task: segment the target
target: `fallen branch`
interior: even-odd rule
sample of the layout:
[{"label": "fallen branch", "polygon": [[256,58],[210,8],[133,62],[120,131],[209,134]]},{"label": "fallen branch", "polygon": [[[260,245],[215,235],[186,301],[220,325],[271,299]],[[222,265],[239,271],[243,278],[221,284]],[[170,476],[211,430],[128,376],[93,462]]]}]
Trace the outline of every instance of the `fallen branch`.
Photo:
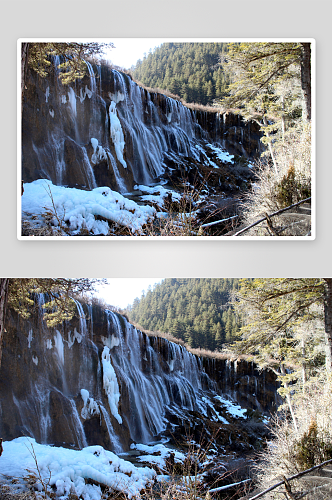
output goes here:
[{"label": "fallen branch", "polygon": [[252,224],[242,229],[233,235],[237,236],[248,230],[253,227],[266,220],[268,220],[272,217],[280,214],[301,204],[307,202],[311,200],[311,197],[308,198],[300,201],[285,208],[279,210],[269,215],[266,214],[266,216]]},{"label": "fallen branch", "polygon": [[[305,475],[326,465],[330,463],[332,463],[332,459],[329,460],[324,462],[318,465],[306,470],[299,473],[288,478],[285,478],[287,482],[296,479]],[[285,480],[282,480],[274,485],[252,497],[248,500],[255,500],[263,496],[267,493],[271,491],[284,484],[285,484]]]},{"label": "fallen branch", "polygon": [[236,215],[225,219],[224,219],[200,225],[200,227],[204,228],[209,227],[213,225],[214,225],[228,221],[236,218],[240,216]]},{"label": "fallen branch", "polygon": [[240,482],[234,483],[216,488],[212,489],[209,490],[209,493],[213,493],[228,489],[234,487],[247,483],[252,481],[252,479],[247,479]]}]

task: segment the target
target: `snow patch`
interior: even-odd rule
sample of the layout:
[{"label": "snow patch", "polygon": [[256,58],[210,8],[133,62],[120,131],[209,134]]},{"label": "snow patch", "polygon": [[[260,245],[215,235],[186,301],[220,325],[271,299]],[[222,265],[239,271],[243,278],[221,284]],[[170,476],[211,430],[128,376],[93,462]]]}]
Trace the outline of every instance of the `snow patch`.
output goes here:
[{"label": "snow patch", "polygon": [[[42,216],[46,209],[54,213],[54,207],[59,218],[69,225],[71,235],[78,234],[82,228],[86,228],[95,235],[107,235],[109,230],[108,222],[101,220],[96,220],[94,216],[100,216],[119,225],[127,227],[134,233],[141,233],[142,226],[155,216],[156,210],[149,206],[141,206],[107,187],[99,187],[89,191],[53,185],[51,181],[44,179],[39,179],[33,182],[24,184],[24,193],[22,197],[22,212]],[[53,222],[54,226],[59,225],[55,216]],[[54,206],[49,194],[49,190],[51,190]]]},{"label": "snow patch", "polygon": [[169,189],[167,189],[160,185],[155,186],[151,187],[143,185],[135,185],[133,189],[141,191],[144,194],[140,196],[140,200],[151,202],[159,206],[160,207],[164,207],[165,198],[171,195],[172,197],[172,201],[180,201],[182,197],[181,194]]},{"label": "snow patch", "polygon": [[146,454],[136,458],[142,462],[147,462],[153,464],[157,464],[159,467],[164,468],[166,464],[166,460],[168,456],[172,453],[174,454],[174,462],[180,463],[184,461],[186,457],[186,455],[178,451],[168,448],[162,444],[157,444],[152,446],[143,444],[132,444],[130,449],[135,449],[141,451]]},{"label": "snow patch", "polygon": [[219,159],[224,162],[226,162],[233,163],[234,159],[234,155],[229,154],[229,153],[221,148],[216,146],[212,144],[208,144],[208,145],[212,151],[213,150],[217,155],[218,159]]},{"label": "snow patch", "polygon": [[227,412],[231,415],[236,418],[245,418],[246,416],[246,409],[243,408],[237,404],[232,401],[223,398],[223,397],[219,396],[215,396],[215,399],[219,400],[226,408]]},{"label": "snow patch", "polygon": [[140,497],[140,491],[147,487],[156,477],[156,472],[148,467],[137,468],[129,462],[120,458],[112,452],[106,450],[100,446],[85,447],[81,451],[38,444],[33,438],[21,437],[3,443],[3,453],[0,458],[0,469],[2,474],[13,477],[22,478],[26,475],[26,469],[36,471],[36,464],[31,453],[34,451],[42,478],[47,484],[49,480],[49,486],[55,489],[56,497],[65,500],[71,493],[85,500],[102,500],[102,491],[100,486],[96,484],[86,484],[91,480],[123,493],[130,499]]}]

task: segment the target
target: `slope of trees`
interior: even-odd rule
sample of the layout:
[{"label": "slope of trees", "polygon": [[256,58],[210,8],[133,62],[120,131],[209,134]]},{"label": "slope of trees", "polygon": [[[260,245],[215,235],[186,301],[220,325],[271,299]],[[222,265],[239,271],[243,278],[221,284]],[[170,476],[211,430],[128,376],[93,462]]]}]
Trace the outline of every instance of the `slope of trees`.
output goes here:
[{"label": "slope of trees", "polygon": [[164,43],[146,56],[143,60],[138,62],[132,72],[134,79],[149,87],[163,89],[179,96],[186,102],[195,102],[205,105],[212,104],[215,99],[221,99],[227,92],[228,79],[220,63],[220,59],[227,51],[227,44],[223,43]]},{"label": "slope of trees", "polygon": [[167,278],[148,291],[140,300],[137,298],[127,312],[130,320],[148,330],[168,333],[184,341],[193,348],[204,348],[212,351],[221,349],[224,343],[234,340],[239,329],[240,322],[229,303],[233,292],[237,288],[238,279],[200,279],[196,278],[184,279]]}]

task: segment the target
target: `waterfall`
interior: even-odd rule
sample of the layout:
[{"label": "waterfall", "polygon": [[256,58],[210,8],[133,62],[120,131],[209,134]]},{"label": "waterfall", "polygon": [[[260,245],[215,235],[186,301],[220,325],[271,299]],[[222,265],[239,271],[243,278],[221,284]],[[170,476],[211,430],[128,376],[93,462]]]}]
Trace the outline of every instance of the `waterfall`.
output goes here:
[{"label": "waterfall", "polygon": [[[97,186],[106,186],[125,194],[137,184],[151,185],[168,172],[168,168],[177,169],[186,161],[196,164],[200,159],[197,148],[205,149],[211,141],[221,148],[227,147],[226,132],[232,124],[223,114],[222,123],[217,112],[207,119],[207,112],[197,112],[186,107],[180,102],[165,95],[147,91],[134,82],[129,76],[109,67],[96,65],[86,61],[87,75],[66,86],[61,83],[58,70],[59,58],[53,58],[55,69],[52,75],[40,81],[30,72],[28,84],[29,102],[24,103],[22,117],[22,167],[24,183],[44,177],[54,184],[92,189]],[[241,128],[241,143],[237,146],[231,141],[233,149],[238,149],[239,154],[245,153],[245,141],[249,124],[238,122],[236,126]],[[250,139],[254,136],[251,124]],[[209,123],[215,124],[207,130]]]},{"label": "waterfall", "polygon": [[[265,408],[267,399],[265,389],[268,385],[264,377],[263,383],[255,381],[252,365],[237,364],[237,371],[233,362],[222,360],[220,374],[218,360],[214,360],[208,365],[203,359],[187,351],[184,346],[145,334],[129,323],[126,318],[115,312],[84,304],[75,299],[77,312],[76,317],[54,328],[48,328],[43,318],[43,303],[48,300],[43,296],[37,296],[36,302],[39,306],[39,312],[24,320],[18,318],[14,312],[10,312],[9,321],[11,332],[4,347],[0,376],[0,393],[1,407],[0,434],[7,440],[22,435],[28,435],[44,443],[63,443],[80,448],[92,444],[108,445],[115,452],[128,450],[131,442],[148,443],[158,439],[174,425],[174,421],[189,421],[191,412],[223,421],[214,405],[215,397],[222,401],[226,394],[235,401],[239,398]],[[275,394],[271,392],[269,399],[275,402]]]},{"label": "waterfall", "polygon": [[115,453],[119,453],[123,452],[123,449],[121,445],[118,437],[115,432],[110,419],[109,415],[107,411],[102,404],[99,405],[100,409],[104,418],[107,428],[110,440],[113,446],[113,450]]},{"label": "waterfall", "polygon": [[87,446],[88,446],[83,426],[81,420],[79,416],[75,402],[71,399],[69,399],[70,404],[72,409],[72,416],[73,426],[75,430],[76,435],[79,448],[83,448]]}]

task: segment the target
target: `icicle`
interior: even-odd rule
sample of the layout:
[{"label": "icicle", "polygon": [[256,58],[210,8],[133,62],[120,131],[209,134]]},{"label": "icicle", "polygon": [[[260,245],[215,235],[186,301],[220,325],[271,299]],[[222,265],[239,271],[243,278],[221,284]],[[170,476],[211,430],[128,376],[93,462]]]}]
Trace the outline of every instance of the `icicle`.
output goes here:
[{"label": "icicle", "polygon": [[103,386],[108,398],[110,409],[113,415],[120,424],[122,424],[122,419],[118,412],[118,405],[120,397],[120,393],[116,375],[113,367],[110,360],[109,347],[105,346],[102,354],[103,376]]},{"label": "icicle", "polygon": [[75,117],[76,117],[77,113],[76,104],[76,96],[74,91],[72,87],[70,87],[68,93],[68,101],[72,112]]},{"label": "icicle", "polygon": [[125,144],[121,123],[117,115],[116,108],[116,103],[113,101],[111,101],[111,105],[109,106],[110,128],[110,135],[114,144],[117,157],[121,164],[127,169],[127,165],[123,157],[123,153]]},{"label": "icicle", "polygon": [[55,348],[56,348],[59,359],[61,364],[64,365],[64,347],[63,340],[61,334],[57,329],[56,331],[56,335],[54,335]]}]

